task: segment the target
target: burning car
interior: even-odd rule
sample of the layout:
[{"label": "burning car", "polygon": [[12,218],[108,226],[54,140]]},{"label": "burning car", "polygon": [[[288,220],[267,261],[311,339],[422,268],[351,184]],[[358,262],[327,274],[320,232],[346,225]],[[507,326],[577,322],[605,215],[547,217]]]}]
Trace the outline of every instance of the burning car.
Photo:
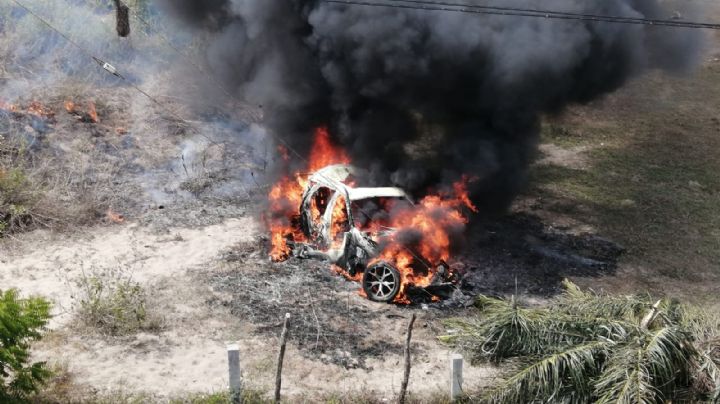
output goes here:
[{"label": "burning car", "polygon": [[451,295],[459,276],[448,264],[453,236],[461,233],[467,221],[466,214],[468,210],[475,211],[465,189],[466,179],[454,184],[451,189],[430,193],[415,204],[404,190],[394,187],[365,187],[360,185],[367,176],[363,171],[351,165],[347,155],[331,143],[326,129],[320,127],[316,132],[315,143],[311,151],[307,166],[309,173],[297,172],[282,178],[272,187],[268,196],[269,214],[266,219],[270,233],[270,256],[273,261],[282,261],[291,257],[326,260],[345,276],[361,283],[363,294],[373,301],[403,303],[436,301]]},{"label": "burning car", "polygon": [[[299,226],[307,241],[301,242],[290,241],[292,255],[299,258],[315,258],[327,260],[343,270],[352,278],[360,278],[365,295],[372,301],[391,302],[398,296],[403,286],[403,278],[400,271],[392,260],[378,258],[397,230],[386,224],[393,210],[412,209],[413,203],[403,189],[392,187],[356,187],[352,185],[358,168],[341,164],[328,166],[317,171],[308,178],[299,209]],[[407,250],[417,259],[413,272],[426,276],[432,272],[431,288],[424,288],[429,297],[440,297],[453,280],[453,273],[444,261],[433,263],[421,257],[419,252]]]}]

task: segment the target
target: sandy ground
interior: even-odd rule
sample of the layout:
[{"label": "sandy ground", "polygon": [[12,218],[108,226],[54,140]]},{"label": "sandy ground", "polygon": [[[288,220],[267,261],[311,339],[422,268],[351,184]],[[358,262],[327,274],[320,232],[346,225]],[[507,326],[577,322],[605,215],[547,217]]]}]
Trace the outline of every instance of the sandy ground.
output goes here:
[{"label": "sandy ground", "polygon": [[[244,377],[251,386],[270,392],[273,386],[278,337],[268,338],[251,332],[258,326],[230,314],[228,310],[209,305],[210,299],[219,297],[197,274],[223,270],[218,255],[239,243],[250,241],[260,233],[260,226],[253,217],[228,219],[217,225],[194,228],[171,228],[161,233],[133,224],[94,228],[76,236],[65,237],[38,231],[2,245],[0,251],[0,288],[18,288],[24,293],[48,296],[55,305],[50,334],[34,348],[36,358],[63,366],[73,375],[76,382],[94,391],[144,392],[162,396],[174,396],[190,392],[210,392],[224,389],[227,384],[226,343],[239,340]],[[144,333],[122,338],[106,337],[78,328],[73,309],[73,296],[77,291],[72,282],[85,271],[104,266],[128,267],[135,279],[150,290],[164,317],[164,328],[157,334]],[[284,394],[311,398],[320,394],[343,394],[354,391],[371,392],[391,399],[399,389],[402,372],[402,356],[395,353],[367,360],[365,368],[349,368],[310,359],[291,344],[288,349],[284,374]],[[434,393],[447,389],[450,352],[436,341],[438,327],[423,310],[417,310],[418,317],[413,345],[418,354],[414,356],[410,390],[413,394]],[[391,326],[375,331],[402,345],[407,317],[397,316],[390,319]],[[466,389],[487,383],[494,372],[465,365]],[[368,305],[381,316],[386,306],[368,302],[353,292],[347,297],[350,304]]]}]

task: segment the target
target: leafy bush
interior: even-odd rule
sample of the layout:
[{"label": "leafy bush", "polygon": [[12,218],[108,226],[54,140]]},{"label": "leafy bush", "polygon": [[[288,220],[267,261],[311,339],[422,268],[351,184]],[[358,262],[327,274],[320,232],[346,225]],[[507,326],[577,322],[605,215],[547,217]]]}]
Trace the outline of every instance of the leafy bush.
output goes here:
[{"label": "leafy bush", "polygon": [[158,316],[148,311],[148,297],[144,288],[132,279],[132,275],[122,267],[104,270],[93,270],[90,275],[84,273],[77,281],[80,293],[77,303],[77,313],[81,322],[87,326],[98,330],[104,334],[115,336],[127,335],[140,331],[155,331],[161,328],[161,322]]},{"label": "leafy bush", "polygon": [[504,362],[510,367],[505,380],[482,397],[482,401],[496,403],[546,402],[651,403],[682,401],[720,401],[720,319],[696,307],[682,305],[673,300],[660,300],[654,303],[650,296],[617,297],[581,291],[576,285],[565,281],[566,291],[552,304],[542,308],[523,308],[514,301],[482,297],[476,301],[480,312],[476,318],[450,320],[447,325],[455,332],[440,339],[471,355],[474,361]]},{"label": "leafy bush", "polygon": [[41,339],[41,332],[46,325],[50,317],[50,303],[40,298],[22,299],[18,298],[18,293],[14,289],[4,292],[0,291],[0,402],[18,402],[23,400],[30,394],[36,391],[41,383],[50,375],[43,362],[29,364],[29,352],[30,342]]}]

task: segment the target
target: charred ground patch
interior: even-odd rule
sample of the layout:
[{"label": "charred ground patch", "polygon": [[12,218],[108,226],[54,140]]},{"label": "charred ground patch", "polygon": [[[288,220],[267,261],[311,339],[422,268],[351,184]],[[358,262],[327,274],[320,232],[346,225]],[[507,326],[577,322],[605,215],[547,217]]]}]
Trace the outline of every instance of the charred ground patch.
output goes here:
[{"label": "charred ground patch", "polygon": [[328,264],[320,261],[292,259],[282,263],[273,263],[269,261],[264,240],[259,239],[257,243],[241,244],[223,256],[223,260],[229,265],[226,271],[209,274],[208,280],[214,290],[223,296],[208,301],[210,305],[221,305],[229,308],[232,314],[254,325],[256,334],[271,336],[279,335],[284,314],[289,312],[292,317],[289,334],[291,339],[305,356],[325,362],[338,364],[347,368],[366,367],[366,358],[380,358],[387,353],[400,354],[403,346],[394,339],[392,330],[402,328],[404,321],[396,321],[410,315],[407,308],[363,301],[357,294],[360,285],[332,272]]},{"label": "charred ground patch", "polygon": [[516,214],[475,225],[456,264],[464,273],[463,278],[452,298],[433,304],[396,305],[370,302],[359,295],[360,285],[335,273],[327,262],[294,258],[281,263],[269,262],[267,240],[260,238],[253,242],[240,244],[220,256],[225,270],[208,273],[205,278],[215,292],[215,297],[208,301],[208,305],[227,308],[242,321],[253,324],[253,333],[273,338],[280,333],[284,312],[292,315],[290,330],[291,340],[306,357],[351,368],[369,366],[367,359],[381,359],[385,354],[401,354],[403,329],[412,310],[421,311],[431,332],[442,332],[438,320],[460,314],[473,303],[473,297],[479,294],[508,295],[516,292],[533,300],[546,299],[560,292],[562,279],[571,276],[600,276],[613,273],[623,248],[610,241],[593,235],[576,235],[548,227],[538,217],[522,214]]}]

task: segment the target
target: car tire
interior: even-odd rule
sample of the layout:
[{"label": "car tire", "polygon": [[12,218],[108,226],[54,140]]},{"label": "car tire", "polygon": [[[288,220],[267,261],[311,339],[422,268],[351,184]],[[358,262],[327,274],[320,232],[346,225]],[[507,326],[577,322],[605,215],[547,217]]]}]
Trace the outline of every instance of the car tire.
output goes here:
[{"label": "car tire", "polygon": [[385,302],[389,303],[393,301],[399,292],[401,284],[401,277],[399,271],[392,265],[384,261],[380,261],[371,265],[365,269],[362,283],[363,289],[369,300],[377,302]]}]

